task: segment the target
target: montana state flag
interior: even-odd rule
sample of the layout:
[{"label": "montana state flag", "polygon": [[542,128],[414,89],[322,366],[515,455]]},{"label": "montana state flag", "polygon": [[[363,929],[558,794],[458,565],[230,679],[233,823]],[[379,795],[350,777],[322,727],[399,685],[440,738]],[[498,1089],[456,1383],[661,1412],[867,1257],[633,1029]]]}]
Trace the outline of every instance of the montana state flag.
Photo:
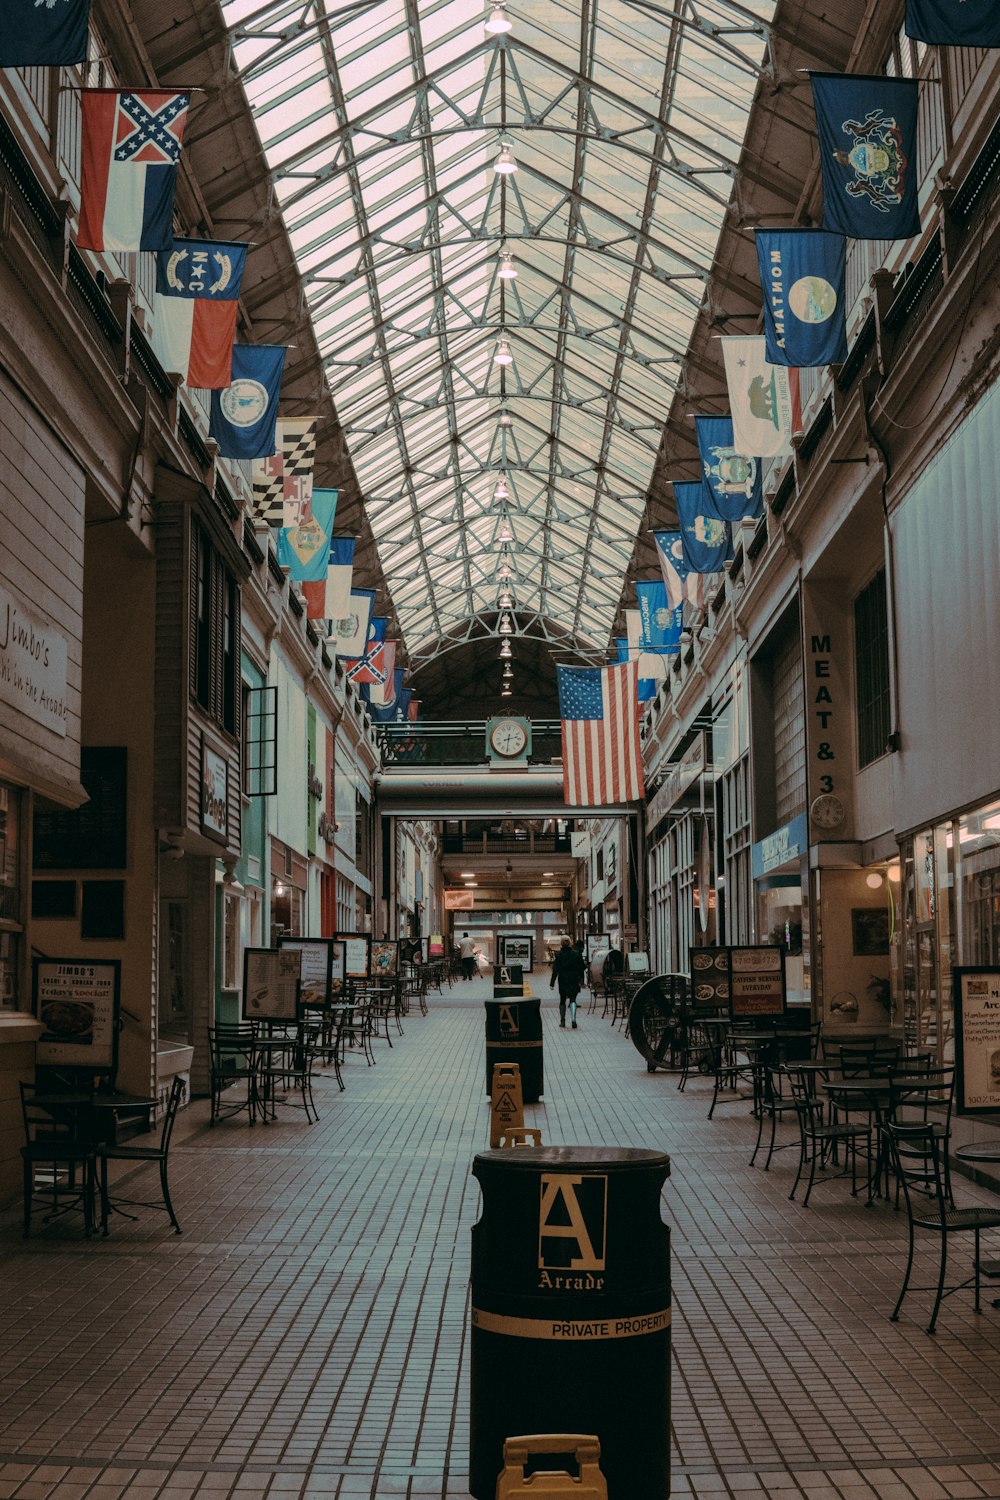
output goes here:
[{"label": "montana state flag", "polygon": [[846,243],[844,235],[809,229],[756,230],[758,264],[763,294],[764,330],[768,363],[806,369],[844,363],[848,354],[845,307]]},{"label": "montana state flag", "polygon": [[918,81],[879,75],[836,75],[812,73],[811,78],[819,138],[823,188],[823,228],[859,239],[906,239],[919,235],[917,137]]},{"label": "montana state flag", "polygon": [[906,0],[904,34],[914,39],[930,44],[990,48],[1000,47],[1000,7],[995,0]]},{"label": "montana state flag", "polygon": [[71,66],[86,61],[90,0],[22,0],[3,0],[0,4],[0,68]]}]

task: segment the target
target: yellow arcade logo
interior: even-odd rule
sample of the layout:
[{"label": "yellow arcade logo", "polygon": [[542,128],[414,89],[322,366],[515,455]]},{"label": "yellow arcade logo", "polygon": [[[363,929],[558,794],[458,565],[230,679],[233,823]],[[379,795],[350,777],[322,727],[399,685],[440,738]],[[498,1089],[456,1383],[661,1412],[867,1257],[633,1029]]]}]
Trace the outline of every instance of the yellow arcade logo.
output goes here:
[{"label": "yellow arcade logo", "polygon": [[540,1180],[539,1243],[538,1267],[543,1270],[600,1271],[605,1269],[607,1213],[607,1177],[599,1174],[568,1175],[543,1173]]},{"label": "yellow arcade logo", "polygon": [[518,1036],[519,1032],[519,1019],[516,1011],[510,1005],[500,1005],[500,1033],[503,1038]]}]

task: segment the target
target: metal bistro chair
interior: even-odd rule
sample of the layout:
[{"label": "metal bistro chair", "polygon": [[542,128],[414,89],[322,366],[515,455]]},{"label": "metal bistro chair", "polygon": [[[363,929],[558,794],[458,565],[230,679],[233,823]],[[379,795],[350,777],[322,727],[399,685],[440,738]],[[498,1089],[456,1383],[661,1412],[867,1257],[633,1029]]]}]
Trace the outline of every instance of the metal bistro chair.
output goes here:
[{"label": "metal bistro chair", "polygon": [[319,1118],[312,1091],[312,1078],[317,1052],[317,1040],[315,1032],[301,1024],[283,1029],[273,1028],[269,1036],[259,1038],[256,1045],[254,1079],[255,1106],[265,1124],[277,1118],[276,1105],[281,1104],[303,1109],[307,1122],[317,1122]]},{"label": "metal bistro chair", "polygon": [[[208,1028],[210,1055],[210,1088],[211,1100],[210,1125],[247,1109],[250,1124],[254,1124],[254,1050],[257,1032],[254,1023],[219,1023]],[[223,1101],[223,1094],[239,1083],[245,1087],[239,1098]]]},{"label": "metal bistro chair", "polygon": [[[905,1297],[909,1289],[914,1257],[916,1228],[925,1229],[940,1236],[940,1258],[936,1285],[913,1290],[935,1290],[935,1301],[926,1333],[934,1333],[940,1305],[944,1297],[973,1284],[975,1291],[975,1312],[981,1312],[981,1234],[984,1229],[1000,1229],[1000,1209],[978,1207],[958,1208],[950,1207],[942,1160],[942,1143],[931,1124],[900,1124],[889,1121],[885,1127],[893,1166],[903,1190],[908,1217],[909,1241],[907,1265],[902,1286],[890,1321],[897,1321]],[[949,1235],[963,1232],[974,1234],[973,1274],[957,1284],[946,1286]]]},{"label": "metal bistro chair", "polygon": [[859,1144],[863,1144],[866,1158],[870,1159],[871,1131],[867,1124],[827,1123],[825,1103],[816,1096],[813,1070],[797,1069],[794,1064],[785,1064],[780,1071],[787,1080],[798,1119],[800,1135],[800,1157],[795,1180],[788,1196],[793,1200],[799,1183],[808,1165],[808,1182],[802,1206],[807,1207],[816,1179],[817,1166],[823,1170],[843,1146],[845,1157],[844,1170],[822,1180],[827,1182],[848,1176],[846,1158],[850,1158],[851,1168],[852,1196],[858,1195],[857,1154]]},{"label": "metal bistro chair", "polygon": [[[124,1207],[143,1207],[166,1212],[176,1234],[182,1232],[171,1202],[168,1178],[168,1163],[170,1143],[177,1112],[185,1091],[184,1083],[179,1076],[174,1076],[162,1122],[158,1146],[104,1144],[97,1148],[100,1165],[101,1220],[102,1233],[107,1236],[109,1213],[112,1207],[126,1218],[135,1220],[137,1215],[125,1213]],[[108,1161],[128,1162],[133,1164],[152,1163],[158,1164],[162,1203],[121,1198],[110,1199],[108,1185]]]},{"label": "metal bistro chair", "polygon": [[66,1102],[37,1103],[38,1088],[34,1083],[20,1082],[20,1091],[25,1143],[21,1149],[23,1168],[23,1235],[29,1237],[33,1205],[47,1207],[42,1221],[47,1223],[74,1209],[82,1209],[86,1237],[93,1231],[96,1181],[96,1150],[91,1131],[90,1093],[68,1095]]},{"label": "metal bistro chair", "polygon": [[[893,1069],[890,1075],[893,1091],[890,1115],[893,1122],[900,1125],[926,1125],[932,1130],[941,1148],[943,1180],[947,1199],[951,1207],[955,1208],[948,1151],[952,1131],[951,1127],[955,1082],[955,1068],[951,1066],[931,1069],[929,1057],[911,1066],[905,1064]],[[897,1203],[900,1188],[897,1183]]]}]

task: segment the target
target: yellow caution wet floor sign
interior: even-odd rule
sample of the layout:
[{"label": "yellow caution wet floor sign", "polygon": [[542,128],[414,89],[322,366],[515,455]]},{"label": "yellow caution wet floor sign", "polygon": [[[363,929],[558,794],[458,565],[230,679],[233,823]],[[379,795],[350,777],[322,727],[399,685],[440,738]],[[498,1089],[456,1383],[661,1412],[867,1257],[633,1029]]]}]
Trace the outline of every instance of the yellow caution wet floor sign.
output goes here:
[{"label": "yellow caution wet floor sign", "polygon": [[502,1135],[512,1127],[524,1127],[523,1096],[519,1064],[501,1062],[494,1064],[492,1081],[490,1131],[490,1148],[498,1147]]},{"label": "yellow caution wet floor sign", "polygon": [[[513,1500],[517,1497],[531,1496],[533,1500],[607,1500],[607,1484],[599,1466],[600,1444],[596,1435],[536,1434],[507,1438],[504,1443],[504,1467],[497,1480],[496,1500]],[[537,1470],[528,1477],[524,1471],[530,1457],[568,1454],[575,1456],[579,1475],[573,1476],[566,1470]]]}]

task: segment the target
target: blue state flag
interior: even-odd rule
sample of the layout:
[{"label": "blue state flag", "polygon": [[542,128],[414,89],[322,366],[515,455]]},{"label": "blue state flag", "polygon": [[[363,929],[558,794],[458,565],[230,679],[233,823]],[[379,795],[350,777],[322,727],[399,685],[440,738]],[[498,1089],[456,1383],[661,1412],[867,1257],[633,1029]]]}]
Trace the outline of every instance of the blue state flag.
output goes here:
[{"label": "blue state flag", "polygon": [[673,608],[668,601],[666,587],[662,580],[636,581],[636,590],[641,626],[640,646],[644,653],[675,654],[679,651],[681,632],[683,628],[683,604]]},{"label": "blue state flag", "polygon": [[403,687],[403,679],[405,675],[405,668],[395,668],[393,676],[394,687],[391,702],[384,704],[372,703],[369,697],[369,711],[373,722],[381,723],[400,722],[406,721],[410,690]]},{"label": "blue state flag", "polygon": [[995,0],[906,0],[904,29],[907,36],[929,44],[991,48],[1000,47],[1000,9]]},{"label": "blue state flag", "polygon": [[278,564],[289,569],[291,580],[299,582],[326,582],[338,493],[337,489],[313,489],[310,512],[299,523],[281,528],[279,532],[276,551]]},{"label": "blue state flag", "polygon": [[907,239],[919,234],[917,140],[918,81],[877,75],[840,75],[812,73],[811,78],[819,138],[823,188],[823,228],[859,239]]},{"label": "blue state flag", "polygon": [[629,644],[627,638],[616,638],[617,659],[618,663],[626,663],[629,659]]},{"label": "blue state flag", "polygon": [[755,456],[738,453],[733,444],[733,426],[731,417],[696,416],[695,421],[699,451],[705,484],[709,493],[705,503],[710,513],[712,505],[718,518],[723,521],[737,521],[745,517],[756,518],[763,514],[761,463]]},{"label": "blue state flag", "polygon": [[3,0],[0,4],[0,68],[69,66],[86,61],[90,0]]},{"label": "blue state flag", "polygon": [[756,245],[763,296],[766,357],[771,364],[802,368],[844,363],[847,357],[845,276],[846,272],[846,241],[843,235],[820,230],[756,230]]},{"label": "blue state flag", "polygon": [[268,457],[276,453],[276,428],[281,380],[287,350],[285,346],[255,345],[235,345],[233,349],[232,382],[228,388],[212,391],[209,434],[219,445],[219,455],[225,458],[245,460]]},{"label": "blue state flag", "polygon": [[674,482],[673,486],[680,529],[683,558],[686,568],[693,573],[714,573],[720,571],[732,554],[730,525],[716,516],[706,486],[700,482]]}]

